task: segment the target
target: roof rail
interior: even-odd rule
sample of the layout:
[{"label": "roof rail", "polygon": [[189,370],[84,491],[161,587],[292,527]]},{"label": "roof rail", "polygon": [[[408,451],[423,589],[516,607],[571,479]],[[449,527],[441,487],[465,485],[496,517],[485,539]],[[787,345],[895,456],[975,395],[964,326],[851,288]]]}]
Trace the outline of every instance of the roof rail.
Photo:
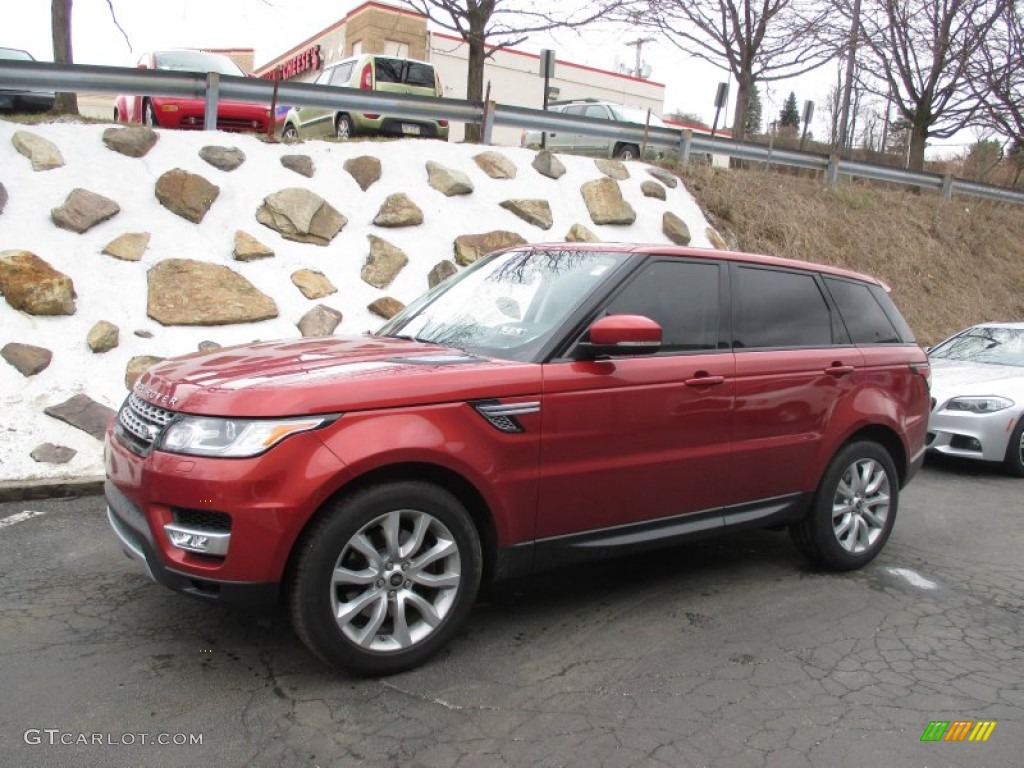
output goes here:
[{"label": "roof rail", "polygon": [[549,101],[548,105],[558,105],[576,103],[599,103],[607,100],[591,97],[584,98],[577,98]]}]

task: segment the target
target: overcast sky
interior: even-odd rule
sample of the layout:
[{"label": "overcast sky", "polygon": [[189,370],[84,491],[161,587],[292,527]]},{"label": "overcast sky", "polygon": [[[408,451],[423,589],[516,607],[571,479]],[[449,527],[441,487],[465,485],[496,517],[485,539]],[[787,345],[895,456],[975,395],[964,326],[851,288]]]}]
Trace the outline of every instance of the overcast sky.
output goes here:
[{"label": "overcast sky", "polygon": [[[75,63],[133,66],[142,52],[169,47],[254,48],[256,65],[264,63],[344,17],[364,0],[111,0],[120,23],[131,42],[131,50],[112,20],[107,0],[73,0],[73,45]],[[713,100],[718,82],[726,80],[725,73],[700,60],[689,57],[669,43],[650,42],[642,47],[642,59],[651,66],[650,79],[666,84],[665,110],[697,114],[710,124],[714,115]],[[633,68],[636,48],[626,44],[640,36],[634,30],[588,29],[585,38],[571,32],[561,32],[554,38],[539,36],[519,48],[533,52],[549,47],[555,48],[559,59],[613,71],[621,64]],[[807,98],[816,102],[816,114],[810,130],[819,137],[826,136],[825,100],[835,77],[834,65],[830,65],[797,81],[761,84],[762,112],[765,124],[776,118],[789,91],[794,91],[801,106]],[[39,60],[52,60],[50,2],[32,0],[20,3],[17,19],[5,14],[0,45],[27,49]],[[719,125],[731,123],[731,113],[722,115]]]}]

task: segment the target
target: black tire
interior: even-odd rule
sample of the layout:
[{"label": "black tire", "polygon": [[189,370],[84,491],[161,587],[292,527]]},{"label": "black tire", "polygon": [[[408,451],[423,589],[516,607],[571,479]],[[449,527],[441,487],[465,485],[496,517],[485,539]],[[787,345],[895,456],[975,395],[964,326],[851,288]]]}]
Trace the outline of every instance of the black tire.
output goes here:
[{"label": "black tire", "polygon": [[1024,477],[1024,415],[1019,420],[1011,435],[1004,460],[1004,467],[1009,474],[1016,477]]},{"label": "black tire", "polygon": [[640,159],[640,150],[636,145],[628,144],[623,144],[618,147],[615,152],[615,158],[622,160],[636,160]]},{"label": "black tire", "polygon": [[298,132],[296,126],[293,124],[289,123],[285,125],[282,131],[282,139],[289,142],[298,140]]},{"label": "black tire", "polygon": [[153,128],[160,127],[155,117],[155,112],[150,100],[147,99],[143,101],[143,110],[142,123],[147,126]]},{"label": "black tire", "polygon": [[863,566],[875,558],[885,545],[894,524],[898,507],[899,479],[890,454],[879,444],[869,441],[858,441],[845,446],[836,454],[823,476],[810,509],[804,518],[790,526],[790,534],[797,548],[816,563],[837,571],[852,570]]},{"label": "black tire", "polygon": [[350,139],[354,134],[354,129],[352,121],[349,115],[342,113],[337,116],[335,123],[335,134],[337,139]]},{"label": "black tire", "polygon": [[[397,673],[419,665],[443,647],[463,623],[475,600],[481,580],[482,562],[479,535],[463,505],[445,489],[421,481],[404,481],[369,487],[330,503],[323,517],[300,540],[288,597],[294,629],[302,641],[326,663],[357,675],[372,676]],[[392,544],[388,544],[388,529],[394,531]],[[441,552],[424,563],[426,554]]]},{"label": "black tire", "polygon": [[121,119],[119,109],[115,107],[113,115],[113,118],[114,122],[121,122]]}]

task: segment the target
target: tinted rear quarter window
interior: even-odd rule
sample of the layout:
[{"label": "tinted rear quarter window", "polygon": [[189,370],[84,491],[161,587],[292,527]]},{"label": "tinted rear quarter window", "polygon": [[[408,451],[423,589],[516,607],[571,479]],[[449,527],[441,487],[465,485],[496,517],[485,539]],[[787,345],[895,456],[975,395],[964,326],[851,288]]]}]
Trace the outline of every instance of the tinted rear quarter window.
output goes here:
[{"label": "tinted rear quarter window", "polygon": [[830,346],[833,342],[831,313],[815,277],[807,273],[741,266],[734,269],[734,346],[748,348],[801,347],[815,347]]},{"label": "tinted rear quarter window", "polygon": [[825,282],[838,308],[851,339],[855,344],[901,343],[902,339],[868,285],[834,278],[825,278]]},{"label": "tinted rear quarter window", "polygon": [[412,86],[435,87],[435,81],[433,67],[429,65],[415,62],[409,62],[406,73],[406,83]]},{"label": "tinted rear quarter window", "polygon": [[402,83],[402,75],[403,61],[398,59],[382,58],[375,59],[376,79],[376,83]]}]

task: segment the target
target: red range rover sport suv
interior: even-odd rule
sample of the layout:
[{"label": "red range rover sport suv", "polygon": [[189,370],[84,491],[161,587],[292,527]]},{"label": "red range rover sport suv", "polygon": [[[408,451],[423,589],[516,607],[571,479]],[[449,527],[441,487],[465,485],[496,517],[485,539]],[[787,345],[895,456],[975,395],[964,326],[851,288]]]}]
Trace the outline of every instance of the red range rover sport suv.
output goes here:
[{"label": "red range rover sport suv", "polygon": [[922,463],[929,405],[927,359],[879,280],[839,269],[771,257],[673,247],[556,243],[493,253],[422,296],[374,334],[258,343],[180,357],[157,364],[143,376],[110,425],[105,444],[108,518],[124,549],[153,579],[167,587],[211,600],[260,606],[285,601],[300,639],[325,662],[360,675],[388,674],[418,665],[441,647],[466,618],[482,583],[752,527],[787,526],[798,550],[824,567],[841,570],[862,566],[880,553],[895,523],[900,491]]}]

